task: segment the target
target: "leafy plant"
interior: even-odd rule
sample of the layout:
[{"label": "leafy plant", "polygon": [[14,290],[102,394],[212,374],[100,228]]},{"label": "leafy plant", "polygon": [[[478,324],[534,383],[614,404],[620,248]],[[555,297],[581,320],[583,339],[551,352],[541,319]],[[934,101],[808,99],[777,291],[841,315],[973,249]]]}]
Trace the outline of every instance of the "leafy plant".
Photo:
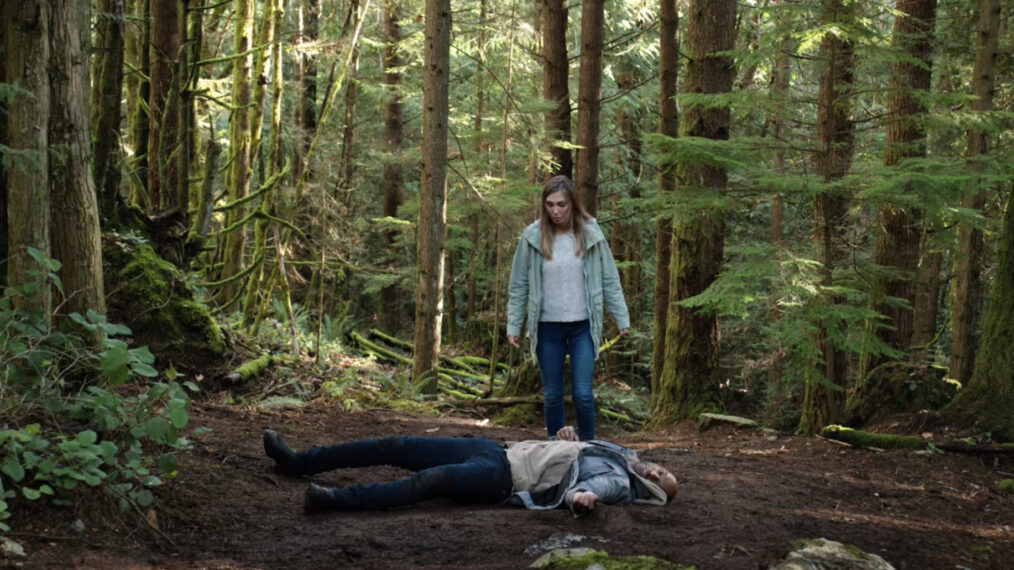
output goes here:
[{"label": "leafy plant", "polygon": [[155,500],[151,489],[177,473],[176,451],[190,445],[179,433],[189,422],[190,391],[199,389],[192,383],[175,381],[143,383],[139,380],[157,378],[153,354],[145,347],[133,348],[114,336],[131,334],[129,327],[107,322],[104,316],[93,311],[68,317],[77,328],[62,327],[70,332],[58,331],[39,310],[24,307],[23,298],[42,287],[59,287],[59,263],[32,251],[40,266],[31,283],[7,288],[0,300],[0,327],[5,333],[0,341],[0,413],[9,421],[0,427],[0,531],[10,531],[11,499],[37,500],[51,496],[55,502],[67,503],[67,494],[82,484],[100,488],[116,498],[121,508],[146,507]]}]

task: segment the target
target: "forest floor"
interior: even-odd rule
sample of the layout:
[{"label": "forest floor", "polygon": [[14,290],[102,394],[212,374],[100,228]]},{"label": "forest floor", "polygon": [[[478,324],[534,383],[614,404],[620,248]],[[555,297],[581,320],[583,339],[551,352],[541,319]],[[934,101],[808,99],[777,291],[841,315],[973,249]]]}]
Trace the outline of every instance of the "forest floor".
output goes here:
[{"label": "forest floor", "polygon": [[310,480],[332,485],[381,480],[400,474],[392,467],[347,470],[303,478],[277,475],[262,450],[262,429],[272,427],[295,447],[386,435],[484,436],[499,441],[539,438],[541,430],[493,427],[476,415],[412,416],[387,412],[346,412],[320,405],[263,410],[206,401],[195,404],[190,425],[212,428],[182,455],[179,476],[157,489],[160,500],[145,520],[137,513],[120,514],[102,495],[80,500],[74,510],[36,504],[18,506],[10,536],[26,547],[28,568],[482,568],[524,568],[544,552],[558,546],[587,546],[617,555],[649,555],[703,569],[764,569],[786,557],[794,540],[823,537],[878,554],[900,569],[1011,568],[1014,563],[1014,498],[995,489],[997,479],[1013,477],[1012,458],[890,450],[882,452],[843,447],[824,440],[722,426],[700,432],[690,425],[662,433],[627,433],[603,425],[599,435],[638,450],[642,457],[671,467],[681,483],[678,497],[668,506],[601,506],[590,515],[576,519],[566,510],[532,511],[504,506],[473,506],[434,501],[395,511],[308,515],[303,512],[303,494]]}]

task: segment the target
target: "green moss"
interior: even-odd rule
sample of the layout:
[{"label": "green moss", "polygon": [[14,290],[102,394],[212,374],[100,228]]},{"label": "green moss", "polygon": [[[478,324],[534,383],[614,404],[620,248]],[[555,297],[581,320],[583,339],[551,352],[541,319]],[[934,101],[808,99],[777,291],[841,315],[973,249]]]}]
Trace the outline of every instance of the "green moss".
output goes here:
[{"label": "green moss", "polygon": [[107,259],[112,267],[113,283],[111,289],[117,306],[140,341],[150,345],[157,355],[164,350],[178,354],[165,355],[174,360],[184,360],[196,354],[219,356],[226,352],[226,346],[222,332],[206,306],[194,300],[183,274],[173,265],[157,255],[149,243],[145,242],[118,243],[107,249]]},{"label": "green moss", "polygon": [[836,425],[824,427],[821,433],[826,438],[845,442],[858,447],[873,447],[885,449],[920,449],[928,445],[926,441],[916,436],[905,436],[886,434],[879,434],[856,430],[847,427]]},{"label": "green moss", "polygon": [[997,482],[997,488],[1001,491],[1005,492],[1009,494],[1014,494],[1014,479],[1004,479]]},{"label": "green moss", "polygon": [[393,411],[401,413],[436,416],[441,414],[431,403],[420,402],[408,399],[395,399],[387,402],[387,406]]},{"label": "green moss", "polygon": [[203,340],[201,348],[213,353],[220,354],[224,353],[226,348],[222,332],[206,306],[195,301],[181,301],[178,306],[176,315],[180,323],[190,335]]},{"label": "green moss", "polygon": [[554,570],[584,570],[590,567],[599,567],[605,570],[694,570],[694,566],[686,566],[670,562],[651,556],[615,556],[603,551],[594,551],[578,556],[566,556],[547,559],[546,563],[537,567]]},{"label": "green moss", "polygon": [[509,427],[524,427],[540,422],[542,415],[541,406],[536,404],[517,404],[519,405],[507,406],[494,416],[494,422],[498,425]]},{"label": "green moss", "polygon": [[233,370],[233,373],[239,375],[241,380],[247,380],[257,375],[271,364],[273,360],[272,355],[265,355],[256,359],[248,361]]}]

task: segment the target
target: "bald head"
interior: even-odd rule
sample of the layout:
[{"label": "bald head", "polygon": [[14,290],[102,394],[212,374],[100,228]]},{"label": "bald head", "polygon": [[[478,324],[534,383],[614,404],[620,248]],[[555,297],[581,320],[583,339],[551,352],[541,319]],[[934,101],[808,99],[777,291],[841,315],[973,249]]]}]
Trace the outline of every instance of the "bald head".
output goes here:
[{"label": "bald head", "polygon": [[678,483],[674,475],[669,471],[663,467],[655,463],[642,461],[634,464],[633,468],[637,474],[657,484],[667,495],[667,500],[671,501],[676,496],[678,489]]}]

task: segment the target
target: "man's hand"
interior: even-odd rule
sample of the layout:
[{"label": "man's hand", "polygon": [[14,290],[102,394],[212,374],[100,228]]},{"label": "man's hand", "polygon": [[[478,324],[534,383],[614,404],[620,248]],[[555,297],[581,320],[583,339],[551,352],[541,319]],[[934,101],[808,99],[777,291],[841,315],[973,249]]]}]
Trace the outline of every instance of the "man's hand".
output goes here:
[{"label": "man's hand", "polygon": [[574,511],[581,513],[594,510],[598,497],[595,493],[588,491],[579,491],[574,494],[572,500]]},{"label": "man's hand", "polygon": [[562,441],[579,441],[579,438],[575,429],[571,426],[565,426],[557,431],[556,436],[557,440]]},{"label": "man's hand", "polygon": [[511,335],[507,335],[507,339],[509,344],[514,347],[519,348],[520,346],[518,342],[518,337]]}]

